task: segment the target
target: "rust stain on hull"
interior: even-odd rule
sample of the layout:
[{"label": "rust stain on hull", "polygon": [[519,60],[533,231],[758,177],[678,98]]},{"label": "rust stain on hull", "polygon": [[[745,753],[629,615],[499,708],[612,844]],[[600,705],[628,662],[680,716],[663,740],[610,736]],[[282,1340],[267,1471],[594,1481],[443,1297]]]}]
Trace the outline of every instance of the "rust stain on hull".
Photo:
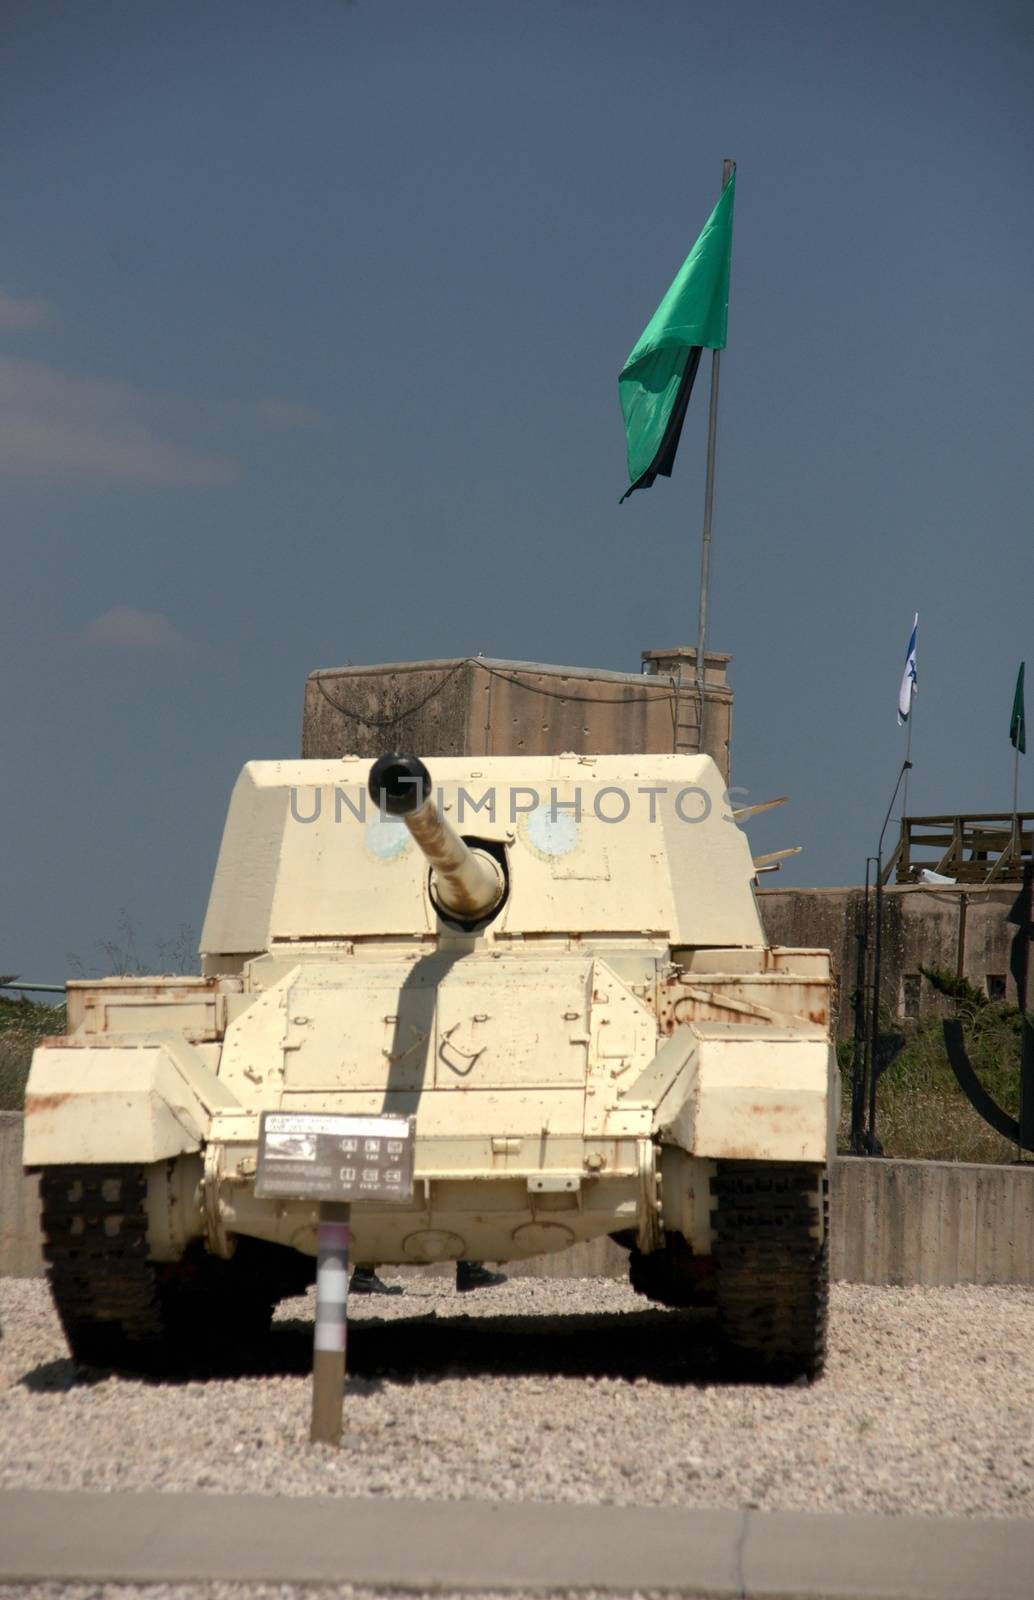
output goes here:
[{"label": "rust stain on hull", "polygon": [[27,1095],[24,1104],[24,1113],[26,1117],[55,1110],[74,1097],[69,1093],[59,1093],[44,1095]]}]

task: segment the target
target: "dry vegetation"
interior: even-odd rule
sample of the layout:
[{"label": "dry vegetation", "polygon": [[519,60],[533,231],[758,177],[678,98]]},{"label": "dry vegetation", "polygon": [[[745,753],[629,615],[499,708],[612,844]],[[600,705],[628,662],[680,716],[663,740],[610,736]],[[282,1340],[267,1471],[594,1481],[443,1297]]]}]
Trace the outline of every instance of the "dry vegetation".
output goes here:
[{"label": "dry vegetation", "polygon": [[23,1104],[24,1088],[32,1053],[39,1039],[45,1034],[64,1034],[66,1023],[65,1007],[35,1003],[27,998],[13,999],[0,995],[0,1110],[19,1110]]},{"label": "dry vegetation", "polygon": [[[966,1099],[953,1074],[945,1050],[940,1017],[927,1017],[912,1023],[889,1019],[888,1026],[905,1032],[905,1047],[880,1080],[877,1103],[877,1135],[887,1157],[979,1162],[1014,1162],[1018,1148],[989,1127]],[[971,1061],[986,1090],[1006,1112],[1015,1117],[1018,1109],[1021,1019],[1015,1008],[981,998],[977,1001],[961,997],[957,1007],[965,1025],[967,1047]],[[843,1090],[840,1147],[848,1150],[851,1045],[839,1046]]]}]

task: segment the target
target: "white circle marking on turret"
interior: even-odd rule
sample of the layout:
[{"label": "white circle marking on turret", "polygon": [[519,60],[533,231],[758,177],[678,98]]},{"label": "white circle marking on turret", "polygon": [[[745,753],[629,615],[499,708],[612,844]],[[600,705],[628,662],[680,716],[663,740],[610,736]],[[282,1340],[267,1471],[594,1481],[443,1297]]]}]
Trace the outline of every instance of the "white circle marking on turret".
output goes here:
[{"label": "white circle marking on turret", "polygon": [[538,807],[527,816],[527,840],[542,855],[556,857],[567,855],[578,843],[578,823],[573,813],[546,804]]},{"label": "white circle marking on turret", "polygon": [[403,821],[399,818],[388,816],[381,817],[378,813],[367,821],[364,833],[365,848],[376,858],[383,861],[394,859],[403,853],[411,841],[411,836]]}]

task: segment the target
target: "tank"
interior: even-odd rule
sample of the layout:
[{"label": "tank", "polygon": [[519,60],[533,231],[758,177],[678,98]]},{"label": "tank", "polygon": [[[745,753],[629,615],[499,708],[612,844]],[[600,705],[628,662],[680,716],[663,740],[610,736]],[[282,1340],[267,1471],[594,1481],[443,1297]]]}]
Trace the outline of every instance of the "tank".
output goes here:
[{"label": "tank", "polygon": [[165,1370],[223,1341],[233,1353],[266,1329],[275,1303],[313,1280],[318,1205],[256,1194],[260,1117],[268,1110],[414,1117],[414,1193],[404,1205],[352,1205],[353,1258],[386,1266],[472,1259],[506,1264],[611,1238],[626,1252],[633,1288],[661,1306],[714,1308],[728,1366],[758,1379],[816,1378],[824,1362],[827,1283],[827,1172],[836,1120],[828,953],[769,946],[754,901],[755,863],[713,760],[700,754],[418,757],[390,752],[374,763],[357,757],[250,762],[232,795],[202,936],[202,974],[195,978],[117,978],[68,984],[69,1034],[37,1048],[26,1092],[25,1163],[40,1172],[49,1284],[75,1356],[87,1362]]}]

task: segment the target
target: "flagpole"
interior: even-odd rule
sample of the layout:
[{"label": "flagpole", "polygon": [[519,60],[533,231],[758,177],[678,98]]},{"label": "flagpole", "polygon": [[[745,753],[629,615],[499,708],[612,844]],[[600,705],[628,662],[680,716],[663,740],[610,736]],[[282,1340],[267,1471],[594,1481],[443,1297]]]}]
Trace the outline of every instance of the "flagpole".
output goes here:
[{"label": "flagpole", "polygon": [[906,654],[906,662],[899,690],[898,705],[898,723],[907,722],[906,754],[903,767],[904,779],[901,819],[908,815],[908,775],[912,766],[911,756],[913,723],[916,691],[916,676],[917,634],[919,615],[916,611]]},{"label": "flagpole", "polygon": [[866,1154],[873,1155],[883,1153],[876,1137],[877,1084],[882,1069],[879,1057],[882,948],[883,845],[886,832],[903,779],[907,778],[910,763],[906,760],[903,764],[882,827],[877,850],[874,904],[874,930],[873,981],[868,1083],[868,1123],[866,1139]]},{"label": "flagpole", "polygon": [[1019,758],[1026,748],[1025,725],[1024,684],[1025,661],[1021,661],[1016,681],[1010,727],[1010,739],[1014,748],[1013,814],[1015,819],[1018,813]]},{"label": "flagpole", "polygon": [[[703,749],[705,690],[705,657],[709,588],[710,549],[713,512],[720,366],[720,350],[714,347],[712,355],[702,548],[696,662],[696,684],[699,701],[699,719],[698,742]],[[737,166],[733,159],[725,158],[723,162],[722,185],[723,192],[731,180]]]}]

